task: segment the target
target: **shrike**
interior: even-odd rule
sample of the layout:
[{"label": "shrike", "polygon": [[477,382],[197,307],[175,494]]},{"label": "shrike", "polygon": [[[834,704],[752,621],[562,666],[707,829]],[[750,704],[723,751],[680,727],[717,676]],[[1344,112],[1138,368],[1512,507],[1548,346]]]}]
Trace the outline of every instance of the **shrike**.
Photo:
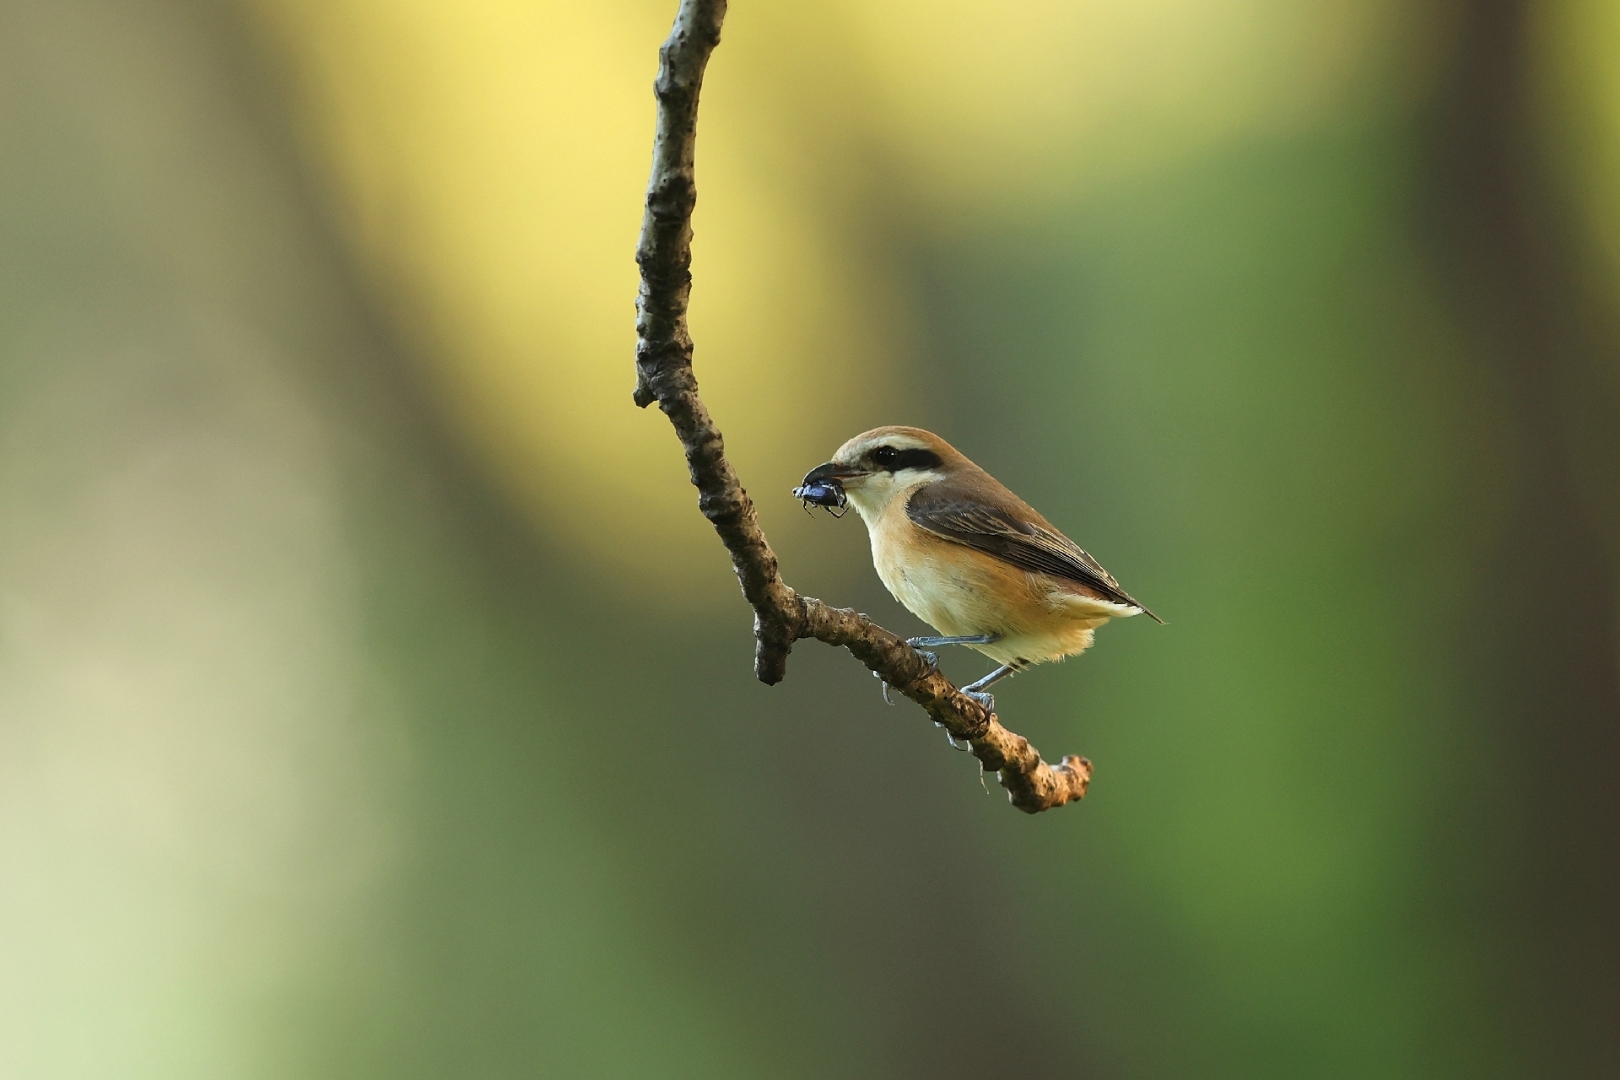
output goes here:
[{"label": "shrike", "polygon": [[821,505],[853,504],[868,529],[877,573],[893,597],[943,635],[909,640],[919,650],[946,645],[969,645],[1001,666],[962,690],[994,709],[988,686],[1029,666],[1081,653],[1092,644],[1094,630],[1111,619],[1142,614],[1163,621],[1129,595],[1101,565],[1021,499],[938,436],[918,428],[892,426],[873,429],[848,440],[827,463],[812,469],[794,495]]}]

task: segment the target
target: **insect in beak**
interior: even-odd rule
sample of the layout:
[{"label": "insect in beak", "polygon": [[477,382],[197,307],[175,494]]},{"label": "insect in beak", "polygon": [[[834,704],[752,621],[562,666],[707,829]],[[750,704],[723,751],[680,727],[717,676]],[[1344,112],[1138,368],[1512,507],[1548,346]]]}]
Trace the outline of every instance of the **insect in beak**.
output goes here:
[{"label": "insect in beak", "polygon": [[792,490],[793,497],[800,499],[806,511],[810,512],[812,506],[820,506],[828,509],[835,518],[842,517],[848,508],[848,498],[842,483],[842,477],[857,475],[859,471],[828,463],[816,468],[806,475],[801,485]]},{"label": "insect in beak", "polygon": [[841,485],[836,481],[831,480],[797,487],[792,490],[793,496],[800,499],[806,511],[810,512],[812,506],[820,506],[828,509],[830,514],[836,518],[842,517],[848,508],[848,498]]}]

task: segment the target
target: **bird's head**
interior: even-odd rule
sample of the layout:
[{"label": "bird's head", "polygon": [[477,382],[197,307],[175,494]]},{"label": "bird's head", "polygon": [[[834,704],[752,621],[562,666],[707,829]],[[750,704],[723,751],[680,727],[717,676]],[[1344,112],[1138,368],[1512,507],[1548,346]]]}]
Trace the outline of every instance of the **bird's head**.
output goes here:
[{"label": "bird's head", "polygon": [[804,479],[804,489],[818,486],[838,485],[868,524],[877,519],[895,498],[905,495],[922,485],[943,479],[966,460],[953,447],[936,435],[918,428],[892,426],[874,429],[856,436],[843,444],[828,462],[811,471]]}]

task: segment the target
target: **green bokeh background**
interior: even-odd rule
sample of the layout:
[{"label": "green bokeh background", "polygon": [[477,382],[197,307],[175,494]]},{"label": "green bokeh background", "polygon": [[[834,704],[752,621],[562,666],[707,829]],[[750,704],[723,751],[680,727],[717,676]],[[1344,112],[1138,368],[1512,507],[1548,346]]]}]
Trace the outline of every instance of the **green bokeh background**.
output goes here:
[{"label": "green bokeh background", "polygon": [[[11,1077],[962,1077],[1230,1078],[1603,1077],[1620,1057],[1620,710],[1614,579],[1620,421],[1605,187],[1618,133],[1602,124],[1606,5],[1485,3],[1415,9],[1391,23],[1386,63],[1311,122],[1239,131],[1007,213],[947,218],[910,199],[874,152],[851,220],[852,258],[896,283],[898,417],[874,417],[848,380],[767,408],[825,411],[834,431],[889,419],[938,429],[1062,525],[1169,621],[1111,626],[1086,658],[1013,681],[998,697],[1004,719],[1049,754],[1086,753],[1098,775],[1084,804],[1026,819],[911,707],[884,708],[872,679],[847,657],[805,642],[776,689],[749,679],[750,622],[715,543],[710,565],[657,604],[513,495],[445,406],[430,335],[399,315],[311,156],[276,48],[242,9],[180,0],[5,0],[0,18],[0,1075]],[[870,573],[858,523],[794,524],[779,546],[791,584],[914,630]],[[745,475],[771,526],[793,512],[789,475]]]}]

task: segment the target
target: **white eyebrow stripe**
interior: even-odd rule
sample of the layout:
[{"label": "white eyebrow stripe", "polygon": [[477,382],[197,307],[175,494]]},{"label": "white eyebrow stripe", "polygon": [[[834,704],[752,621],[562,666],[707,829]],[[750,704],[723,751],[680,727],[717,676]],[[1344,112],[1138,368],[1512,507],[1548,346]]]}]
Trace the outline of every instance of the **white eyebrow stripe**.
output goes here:
[{"label": "white eyebrow stripe", "polygon": [[858,453],[865,454],[881,447],[889,447],[898,451],[917,450],[925,450],[932,451],[932,447],[928,443],[910,436],[889,436],[860,445],[857,449]]}]

